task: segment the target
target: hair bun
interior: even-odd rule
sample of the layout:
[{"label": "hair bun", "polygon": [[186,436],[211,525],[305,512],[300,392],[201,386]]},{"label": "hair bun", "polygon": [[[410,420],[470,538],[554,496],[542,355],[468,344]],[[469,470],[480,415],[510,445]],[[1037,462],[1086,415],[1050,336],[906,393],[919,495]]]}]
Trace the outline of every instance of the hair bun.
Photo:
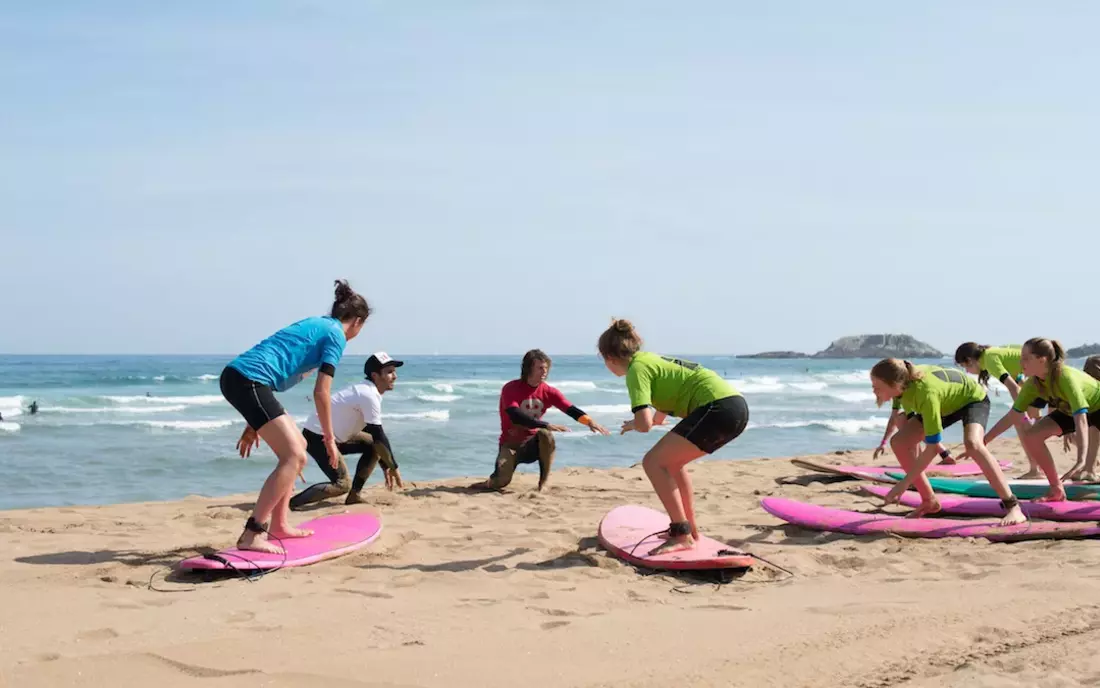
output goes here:
[{"label": "hair bun", "polygon": [[634,328],[631,322],[625,319],[615,319],[612,325],[615,330],[616,331],[622,334],[629,334],[633,332]]},{"label": "hair bun", "polygon": [[354,293],[347,280],[337,280],[334,282],[335,286],[335,301],[338,303],[348,300]]}]

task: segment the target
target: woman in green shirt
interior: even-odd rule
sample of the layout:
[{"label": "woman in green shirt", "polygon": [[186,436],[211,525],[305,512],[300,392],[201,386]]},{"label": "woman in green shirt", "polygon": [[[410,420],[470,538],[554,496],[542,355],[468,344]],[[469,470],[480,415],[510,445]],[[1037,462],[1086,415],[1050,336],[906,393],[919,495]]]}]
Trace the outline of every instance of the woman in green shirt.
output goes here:
[{"label": "woman in green shirt", "polygon": [[[891,441],[891,446],[906,475],[885,498],[887,503],[896,502],[908,487],[915,483],[923,502],[910,516],[920,517],[940,511],[940,505],[924,472],[936,456],[944,429],[960,421],[964,424],[965,455],[973,456],[999,497],[1006,514],[1000,523],[1005,526],[1022,523],[1027,520],[997,463],[986,447],[983,440],[990,407],[989,397],[976,381],[959,370],[927,365],[916,366],[909,362],[891,358],[880,361],[870,370],[872,387],[879,404],[899,399],[902,407],[912,414]],[[923,438],[926,448],[918,454],[918,447]]]},{"label": "woman in green shirt", "polygon": [[748,425],[749,413],[746,401],[734,387],[716,373],[693,362],[642,351],[643,341],[628,320],[616,320],[599,338],[598,349],[608,369],[618,377],[625,377],[634,417],[622,424],[621,434],[630,431],[647,432],[670,416],[682,419],[649,450],[643,460],[644,470],[670,518],[667,541],[650,551],[650,555],[691,548],[699,537],[693,506],[693,487],[685,466],[692,461],[716,451],[740,435]]},{"label": "woman in green shirt", "polygon": [[[1057,341],[1034,337],[1024,344],[1022,362],[1024,373],[1030,377],[1022,387],[1013,407],[986,435],[986,441],[990,442],[1014,424],[1023,447],[1037,459],[1052,484],[1051,492],[1043,499],[1050,501],[1065,500],[1065,493],[1059,481],[1055,490],[1056,467],[1045,440],[1072,433],[1076,436],[1077,459],[1073,468],[1063,476],[1062,480],[1078,479],[1096,481],[1096,463],[1100,439],[1100,382],[1084,372],[1065,365],[1065,352]],[[1035,399],[1044,399],[1053,409],[1045,418],[1031,426],[1023,422],[1023,413]]]},{"label": "woman in green shirt", "polygon": [[[1024,380],[1021,362],[1021,347],[1014,346],[994,347],[967,342],[958,347],[955,353],[955,362],[971,374],[977,375],[980,383],[987,389],[990,377],[999,380],[1008,390],[1014,403],[1017,398]],[[1029,470],[1018,479],[1025,479],[1039,478],[1042,474],[1035,459],[1029,452],[1025,451],[1029,461]],[[1040,411],[1048,405],[1043,399],[1037,399],[1030,404],[1027,410],[1027,416],[1033,421],[1040,419]]]}]

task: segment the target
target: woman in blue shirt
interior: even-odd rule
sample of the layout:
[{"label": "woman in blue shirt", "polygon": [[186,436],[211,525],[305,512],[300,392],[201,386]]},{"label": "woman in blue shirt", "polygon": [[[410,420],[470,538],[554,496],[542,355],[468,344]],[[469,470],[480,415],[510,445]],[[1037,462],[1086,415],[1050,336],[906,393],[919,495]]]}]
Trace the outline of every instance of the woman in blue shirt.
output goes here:
[{"label": "woman in blue shirt", "polygon": [[268,535],[280,539],[310,536],[313,532],[290,527],[288,505],[296,476],[304,469],[307,459],[306,444],[294,421],[276,399],[274,392],[288,390],[314,371],[319,369],[313,395],[330,463],[336,468],[339,458],[331,423],[330,404],[331,382],[348,341],[359,333],[371,312],[368,303],[343,280],[335,282],[335,299],[329,316],[305,318],[282,329],[231,361],[223,371],[220,380],[222,394],[245,419],[247,426],[237,444],[241,456],[246,457],[262,438],[278,457],[278,464],[263,485],[254,508],[237,543],[239,549],[282,554],[285,550],[268,540]]}]

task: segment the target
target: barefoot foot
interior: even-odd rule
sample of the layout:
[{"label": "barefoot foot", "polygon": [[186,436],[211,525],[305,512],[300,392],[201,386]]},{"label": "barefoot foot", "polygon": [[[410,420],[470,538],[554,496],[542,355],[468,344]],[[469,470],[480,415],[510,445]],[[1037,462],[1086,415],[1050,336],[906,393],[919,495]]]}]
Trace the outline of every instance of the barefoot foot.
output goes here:
[{"label": "barefoot foot", "polygon": [[1023,480],[1027,480],[1036,479],[1042,477],[1041,472],[1037,469],[1032,469],[1023,474],[1017,478]]},{"label": "barefoot foot", "polygon": [[273,543],[269,542],[263,534],[256,533],[246,530],[239,538],[236,545],[237,549],[247,551],[253,551],[274,554],[283,554],[286,552],[282,548]]},{"label": "barefoot foot", "polygon": [[917,508],[906,516],[906,518],[919,518],[938,513],[941,509],[941,504],[937,501],[931,501],[933,502],[923,503]]},{"label": "barefoot foot", "polygon": [[352,491],[354,492],[349,492],[345,501],[345,505],[349,505],[366,503],[365,499],[362,497],[361,493]]},{"label": "barefoot foot", "polygon": [[1064,488],[1060,486],[1056,487],[1052,487],[1047,493],[1033,501],[1040,503],[1066,501],[1067,497]]},{"label": "barefoot foot", "polygon": [[313,530],[295,528],[287,526],[283,528],[278,528],[272,527],[269,531],[269,536],[281,539],[305,538],[313,535]]},{"label": "barefoot foot", "polygon": [[1000,525],[1003,526],[1011,526],[1026,523],[1027,518],[1018,504],[1010,509],[1005,517],[1001,520]]},{"label": "barefoot foot", "polygon": [[667,538],[665,542],[649,551],[647,556],[654,556],[667,553],[691,549],[695,546],[695,540],[689,535],[681,535]]}]

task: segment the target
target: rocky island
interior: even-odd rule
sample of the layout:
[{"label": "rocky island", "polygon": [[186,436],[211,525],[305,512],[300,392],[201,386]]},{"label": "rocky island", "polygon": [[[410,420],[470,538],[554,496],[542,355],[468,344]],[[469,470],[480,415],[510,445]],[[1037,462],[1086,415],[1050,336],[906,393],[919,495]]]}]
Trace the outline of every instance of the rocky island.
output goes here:
[{"label": "rocky island", "polygon": [[906,334],[873,334],[842,337],[834,341],[825,349],[813,355],[790,351],[774,351],[738,357],[756,359],[789,359],[800,358],[833,359],[884,358],[890,357],[914,359],[919,358],[942,358],[944,354],[928,344]]},{"label": "rocky island", "polygon": [[1065,355],[1069,358],[1082,358],[1100,354],[1100,344],[1092,343],[1094,344],[1085,344],[1081,346],[1068,349]]}]

